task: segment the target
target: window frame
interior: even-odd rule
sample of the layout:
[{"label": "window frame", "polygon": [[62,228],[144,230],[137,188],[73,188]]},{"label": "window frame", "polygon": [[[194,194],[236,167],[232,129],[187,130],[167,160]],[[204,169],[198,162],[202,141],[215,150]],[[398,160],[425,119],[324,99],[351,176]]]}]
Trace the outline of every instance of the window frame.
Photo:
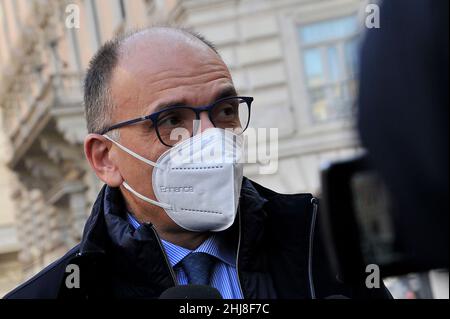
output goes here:
[{"label": "window frame", "polygon": [[[318,22],[314,22],[297,26],[298,43],[300,52],[301,60],[300,62],[303,66],[303,76],[305,80],[303,85],[305,86],[307,103],[310,120],[313,124],[318,124],[328,122],[338,121],[348,116],[338,117],[333,117],[323,120],[318,120],[314,118],[311,100],[311,95],[308,93],[313,89],[324,88],[326,99],[330,99],[329,88],[335,85],[344,85],[353,80],[357,77],[357,74],[351,76],[352,71],[349,67],[346,58],[345,45],[352,42],[350,41],[357,40],[360,36],[359,30],[356,30],[349,35],[326,40],[319,41],[311,44],[309,43],[301,43],[300,34],[300,30],[302,26],[308,26]],[[304,53],[310,49],[316,49],[320,50],[320,57],[323,68],[323,74],[326,81],[321,85],[316,87],[308,85],[307,75],[304,65]],[[331,75],[330,65],[328,60],[327,51],[331,48],[337,48],[338,68],[343,76],[335,81],[330,80],[331,78],[330,73]],[[357,15],[347,15],[329,19],[323,20],[323,22],[348,18],[353,17],[357,19]]]},{"label": "window frame", "polygon": [[282,43],[285,48],[284,55],[288,80],[291,103],[295,106],[293,110],[298,134],[302,135],[317,134],[321,134],[327,131],[338,131],[342,129],[351,128],[354,124],[351,118],[342,118],[329,121],[319,122],[315,122],[312,117],[306,83],[305,72],[303,62],[303,53],[300,45],[299,28],[303,25],[309,25],[314,23],[342,18],[353,15],[357,17],[360,28],[356,34],[362,35],[362,31],[361,27],[364,15],[364,8],[365,2],[357,0],[350,0],[345,4],[337,0],[324,3],[320,6],[314,5],[306,5],[297,7],[295,10],[287,10],[280,13],[280,22]]}]

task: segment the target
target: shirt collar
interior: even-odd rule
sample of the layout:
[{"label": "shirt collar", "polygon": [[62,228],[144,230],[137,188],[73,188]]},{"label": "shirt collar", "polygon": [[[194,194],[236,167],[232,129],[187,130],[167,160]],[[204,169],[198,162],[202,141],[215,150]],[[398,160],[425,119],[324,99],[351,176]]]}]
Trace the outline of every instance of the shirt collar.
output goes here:
[{"label": "shirt collar", "polygon": [[201,252],[209,254],[217,258],[223,262],[228,264],[234,267],[236,266],[236,256],[235,249],[226,244],[226,241],[224,241],[220,233],[214,233],[197,248],[194,252]]},{"label": "shirt collar", "polygon": [[129,213],[127,213],[127,219],[130,225],[132,225],[134,229],[138,229],[141,225],[133,215]]},{"label": "shirt collar", "polygon": [[[216,233],[207,238],[197,249],[193,250],[188,249],[174,244],[165,240],[161,239],[162,244],[172,267],[174,267],[184,258],[189,254],[193,252],[199,252],[206,253],[213,256],[217,258],[223,262],[235,267],[236,259],[236,254],[232,248],[223,240],[220,233]],[[131,214],[127,212],[127,219],[130,224],[136,229],[140,227],[140,224],[135,217]]]}]

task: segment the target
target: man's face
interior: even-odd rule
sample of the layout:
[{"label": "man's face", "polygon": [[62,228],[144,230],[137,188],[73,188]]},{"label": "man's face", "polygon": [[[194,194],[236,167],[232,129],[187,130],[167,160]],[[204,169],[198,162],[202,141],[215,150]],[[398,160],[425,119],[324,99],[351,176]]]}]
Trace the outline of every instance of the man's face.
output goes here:
[{"label": "man's face", "polygon": [[[130,39],[123,44],[119,62],[114,72],[111,82],[111,91],[115,107],[112,116],[112,124],[148,115],[169,106],[176,104],[181,104],[195,107],[209,104],[225,93],[231,96],[236,94],[228,68],[214,51],[199,41],[188,38],[184,35],[168,33],[164,34],[141,35]],[[121,128],[119,142],[140,155],[155,162],[169,148],[160,142],[151,122],[147,121]],[[123,180],[140,193],[149,198],[156,199],[152,187],[152,167],[140,161],[114,146],[110,146],[110,157],[117,167]],[[139,215],[144,214],[149,217],[154,224],[168,228],[178,228],[162,209],[138,199],[123,189],[126,202],[140,211]],[[203,112],[200,118],[202,131],[213,126],[208,117],[207,113]]]}]

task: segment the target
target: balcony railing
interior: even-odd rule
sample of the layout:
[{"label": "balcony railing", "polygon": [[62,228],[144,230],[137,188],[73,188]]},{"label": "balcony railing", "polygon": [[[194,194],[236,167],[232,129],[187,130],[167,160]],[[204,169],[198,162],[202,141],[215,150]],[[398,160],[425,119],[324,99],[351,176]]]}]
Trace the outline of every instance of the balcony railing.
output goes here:
[{"label": "balcony railing", "polygon": [[46,77],[35,84],[24,84],[24,90],[27,86],[30,89],[19,97],[14,97],[8,101],[4,107],[4,128],[12,144],[12,148],[14,156],[20,158],[23,152],[16,152],[20,149],[25,149],[32,143],[34,138],[32,135],[41,130],[53,115],[52,111],[66,108],[82,108],[82,75],[75,73],[64,73],[62,74],[51,74]]}]

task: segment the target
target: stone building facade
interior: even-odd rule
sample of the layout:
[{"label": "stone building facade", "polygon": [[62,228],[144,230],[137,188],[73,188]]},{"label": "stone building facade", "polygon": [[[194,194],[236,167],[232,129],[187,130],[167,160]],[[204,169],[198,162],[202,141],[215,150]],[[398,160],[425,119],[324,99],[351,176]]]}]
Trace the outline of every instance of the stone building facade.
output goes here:
[{"label": "stone building facade", "polygon": [[[0,104],[5,150],[0,156],[8,169],[8,179],[0,185],[2,193],[9,193],[17,232],[16,249],[21,281],[34,274],[78,242],[85,221],[101,184],[84,159],[82,144],[86,131],[82,102],[82,77],[91,57],[102,43],[114,35],[134,28],[163,23],[193,27],[215,43],[221,55],[230,68],[239,94],[255,96],[251,127],[278,128],[278,169],[275,174],[265,175],[258,174],[258,164],[246,165],[245,174],[260,183],[281,192],[319,192],[319,168],[323,161],[351,156],[361,150],[353,129],[352,110],[356,84],[356,55],[364,12],[364,1],[356,0],[41,0],[0,0]],[[79,28],[67,27],[68,15],[79,12]],[[3,252],[0,248],[0,265]]]}]

